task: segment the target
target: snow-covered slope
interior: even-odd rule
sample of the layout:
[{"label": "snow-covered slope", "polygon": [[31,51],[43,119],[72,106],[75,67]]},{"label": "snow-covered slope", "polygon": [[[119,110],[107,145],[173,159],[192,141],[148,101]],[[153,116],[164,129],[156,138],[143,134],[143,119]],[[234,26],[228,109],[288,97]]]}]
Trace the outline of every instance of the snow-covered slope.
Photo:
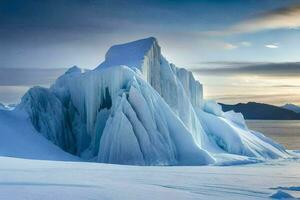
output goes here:
[{"label": "snow-covered slope", "polygon": [[164,200],[168,199],[185,200],[193,200],[197,199],[206,200],[271,200],[277,199],[288,200],[284,197],[288,196],[295,200],[300,198],[300,162],[295,160],[293,161],[271,161],[264,163],[248,165],[223,167],[213,166],[199,166],[187,167],[179,166],[165,167],[157,166],[153,167],[131,166],[103,164],[86,162],[70,162],[42,161],[0,157],[0,200],[7,200],[75,200],[96,199],[119,200],[154,200]]},{"label": "snow-covered slope", "polygon": [[50,160],[61,160],[74,161],[79,159],[65,152],[58,147],[53,144],[42,136],[36,131],[32,125],[28,116],[25,112],[18,110],[12,110],[14,111],[6,110],[0,110],[0,156],[5,156],[14,157],[35,159]]},{"label": "snow-covered slope", "polygon": [[231,112],[224,114],[216,102],[208,102],[202,99],[202,85],[195,80],[191,72],[178,68],[168,62],[162,55],[156,38],[147,38],[137,41],[111,47],[107,53],[104,62],[94,70],[83,72],[77,67],[73,67],[63,75],[48,89],[37,87],[32,88],[24,96],[21,103],[16,109],[24,110],[28,113],[35,128],[48,139],[65,150],[86,159],[101,162],[124,164],[151,165],[178,165],[225,164],[231,164],[235,162],[254,162],[266,159],[289,157],[288,153],[282,147],[261,134],[248,130],[241,115]]},{"label": "snow-covered slope", "polygon": [[300,113],[300,107],[296,105],[292,104],[286,104],[282,106],[282,108],[286,108],[285,109],[293,111],[297,113]]}]

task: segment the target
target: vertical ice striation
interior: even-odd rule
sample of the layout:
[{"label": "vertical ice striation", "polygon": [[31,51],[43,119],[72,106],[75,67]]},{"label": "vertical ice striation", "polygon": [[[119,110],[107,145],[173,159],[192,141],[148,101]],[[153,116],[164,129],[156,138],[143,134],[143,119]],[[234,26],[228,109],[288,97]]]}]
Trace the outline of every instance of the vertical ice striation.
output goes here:
[{"label": "vertical ice striation", "polygon": [[[195,165],[213,163],[214,161],[206,151],[200,149],[194,141],[192,136],[181,121],[173,113],[169,107],[159,95],[152,87],[139,77],[134,76],[123,91],[122,95],[119,95],[112,108],[111,114],[108,120],[102,136],[98,157],[98,161],[103,162],[127,164],[154,165]],[[119,135],[124,132],[128,132],[128,135]],[[128,145],[123,146],[125,141],[129,139],[130,141],[126,142]],[[116,161],[115,153],[119,157]],[[110,69],[113,71],[117,69]]]},{"label": "vertical ice striation", "polygon": [[179,68],[174,65],[170,63],[163,57],[161,53],[161,49],[158,43],[156,38],[152,37],[143,39],[128,43],[117,45],[111,47],[106,54],[104,62],[99,65],[97,69],[105,67],[111,67],[121,65],[125,65],[131,68],[135,68],[139,70],[143,75],[145,79],[160,95],[168,97],[168,101],[171,101],[168,93],[172,92],[167,90],[171,87],[175,88],[180,83],[183,87],[184,91],[189,98],[193,106],[200,106],[203,97],[202,90],[202,86],[199,82],[195,80],[192,73],[183,68]]},{"label": "vertical ice striation", "polygon": [[33,87],[24,95],[22,99],[22,103],[19,108],[26,110],[28,113],[34,126],[38,132],[41,132],[46,138],[50,140],[55,144],[59,146],[66,151],[72,153],[76,153],[76,148],[75,141],[72,134],[70,125],[66,119],[68,118],[66,111],[61,102],[54,94],[47,89],[39,87]]},{"label": "vertical ice striation", "polygon": [[203,98],[203,91],[202,84],[195,80],[193,75],[192,72],[185,70],[187,69],[182,68],[178,68],[174,66],[174,70],[176,70],[176,74],[178,79],[179,79],[185,90],[186,94],[189,98],[191,102],[191,104],[195,107],[200,107],[202,106]]},{"label": "vertical ice striation", "polygon": [[[21,106],[25,108],[32,118],[33,123],[38,131],[42,132],[47,138],[65,150],[85,158],[103,162],[125,164],[152,165],[199,165],[213,163],[214,159],[205,151],[199,147],[185,126],[161,97],[148,83],[131,69],[125,66],[117,66],[110,68],[103,68],[81,74],[66,72],[50,89],[40,88],[33,88],[24,96]],[[76,102],[79,98],[83,102]],[[110,81],[113,76],[115,81]],[[55,123],[50,119],[56,119]],[[65,136],[71,136],[69,140]]]},{"label": "vertical ice striation", "polygon": [[144,78],[163,98],[182,121],[195,138],[197,144],[201,146],[204,141],[206,141],[206,136],[203,132],[202,127],[197,117],[193,107],[198,107],[202,105],[203,96],[202,91],[202,86],[199,82],[195,80],[192,73],[182,68],[178,68],[174,65],[169,63],[162,55],[160,46],[159,46],[156,38],[151,37],[149,38],[143,39],[124,44],[112,46],[108,51],[105,57],[105,60],[96,70],[103,68],[112,67],[119,65],[125,65],[135,70],[139,70]]}]

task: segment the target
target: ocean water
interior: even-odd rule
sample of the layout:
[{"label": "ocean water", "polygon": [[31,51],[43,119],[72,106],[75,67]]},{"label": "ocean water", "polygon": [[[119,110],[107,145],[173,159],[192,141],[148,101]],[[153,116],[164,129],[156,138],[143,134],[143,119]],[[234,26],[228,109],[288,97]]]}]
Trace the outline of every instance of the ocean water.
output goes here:
[{"label": "ocean water", "polygon": [[300,150],[300,120],[246,120],[246,122],[249,128],[263,133],[267,136],[271,138],[284,146],[288,149],[293,150]]}]

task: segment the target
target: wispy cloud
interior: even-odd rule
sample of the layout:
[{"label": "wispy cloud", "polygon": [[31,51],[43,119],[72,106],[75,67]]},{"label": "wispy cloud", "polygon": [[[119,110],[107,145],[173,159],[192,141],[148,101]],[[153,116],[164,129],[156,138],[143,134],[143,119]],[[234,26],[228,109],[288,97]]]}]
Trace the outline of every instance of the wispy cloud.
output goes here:
[{"label": "wispy cloud", "polygon": [[211,96],[207,96],[208,99],[215,99],[217,102],[231,104],[241,103],[254,102],[265,102],[269,104],[277,105],[279,106],[284,104],[287,102],[293,102],[297,103],[298,101],[299,95],[287,94],[275,93],[277,94],[268,94],[264,95],[258,94],[246,95],[248,94],[240,95],[225,95],[221,96],[215,95]]},{"label": "wispy cloud", "polygon": [[54,82],[56,78],[63,74],[63,73],[67,70],[63,68],[53,69],[29,69],[7,68],[0,68],[0,86],[28,86],[41,85],[48,86]]},{"label": "wispy cloud", "polygon": [[275,49],[280,47],[276,44],[268,44],[264,46],[267,48]]},{"label": "wispy cloud", "polygon": [[243,21],[232,26],[231,26],[225,30],[219,31],[213,31],[209,32],[210,34],[219,35],[226,35],[235,34],[250,33],[262,31],[266,30],[281,29],[296,29],[300,28],[300,5],[290,5],[292,6],[282,8],[267,12],[254,18],[244,21]]},{"label": "wispy cloud", "polygon": [[224,45],[224,49],[229,50],[237,49],[238,47],[239,46],[229,43],[225,43]]},{"label": "wispy cloud", "polygon": [[0,102],[7,104],[14,103],[18,103],[26,91],[31,87],[37,85],[47,87],[54,83],[55,80],[67,70],[63,68],[53,69],[35,69],[31,68],[31,69],[7,68],[0,68]]},{"label": "wispy cloud", "polygon": [[[276,63],[258,63],[244,62],[246,63],[240,62],[212,62],[211,64],[215,63],[218,64],[218,67],[212,68],[211,67],[207,68],[203,68],[191,69],[193,71],[197,73],[198,72],[202,74],[211,74],[218,75],[227,74],[231,75],[242,74],[250,74],[254,75],[271,76],[279,77],[280,76],[286,77],[287,76],[291,76],[295,77],[296,76],[300,76],[300,62],[296,62]],[[224,63],[223,67],[221,64]]]},{"label": "wispy cloud", "polygon": [[[208,68],[211,69],[217,68],[217,69],[221,68],[223,69],[225,67],[229,68],[240,67],[245,67],[249,66],[258,65],[269,64],[266,62],[262,62],[244,61],[208,61],[204,62],[193,63],[190,65],[198,65],[210,67]],[[205,69],[207,69],[206,67]]]},{"label": "wispy cloud", "polygon": [[242,44],[240,45],[244,47],[248,47],[252,46],[252,43],[251,42],[244,41],[239,44]]}]

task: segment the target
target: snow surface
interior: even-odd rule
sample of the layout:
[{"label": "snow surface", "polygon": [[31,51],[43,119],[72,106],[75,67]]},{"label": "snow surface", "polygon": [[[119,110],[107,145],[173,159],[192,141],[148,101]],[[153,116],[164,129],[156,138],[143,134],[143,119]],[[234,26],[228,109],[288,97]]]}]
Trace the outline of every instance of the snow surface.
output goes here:
[{"label": "snow surface", "polygon": [[72,162],[42,161],[0,157],[0,199],[12,200],[22,200],[26,199],[35,200],[61,200],[104,199],[111,200],[128,199],[133,200],[137,199],[150,200],[171,199],[182,200],[196,199],[211,200],[248,200],[265,199],[291,197],[300,198],[300,192],[287,190],[281,188],[300,187],[300,164],[299,160],[269,161],[265,163],[258,164],[226,167],[212,166],[181,167],[154,166],[153,167],[116,165],[84,162]]},{"label": "snow surface", "polygon": [[21,104],[17,106],[16,111],[26,111],[35,129],[48,139],[64,150],[85,160],[108,163],[143,165],[206,165],[210,164],[227,165],[261,162],[270,159],[287,158],[292,157],[282,146],[261,134],[248,129],[241,114],[231,112],[223,113],[219,105],[213,101],[207,101],[203,99],[202,85],[195,80],[191,72],[171,64],[162,56],[160,48],[156,39],[152,37],[128,43],[114,46],[110,48],[105,57],[105,61],[94,70],[84,72],[76,66],[72,67],[49,88],[33,87],[23,96]]},{"label": "snow surface", "polygon": [[79,160],[78,158],[65,152],[58,147],[53,144],[38,133],[34,128],[30,122],[28,115],[24,112],[15,110],[14,111],[6,110],[0,110],[0,156],[7,156],[14,157],[35,159],[50,160],[67,160],[72,161]]}]

